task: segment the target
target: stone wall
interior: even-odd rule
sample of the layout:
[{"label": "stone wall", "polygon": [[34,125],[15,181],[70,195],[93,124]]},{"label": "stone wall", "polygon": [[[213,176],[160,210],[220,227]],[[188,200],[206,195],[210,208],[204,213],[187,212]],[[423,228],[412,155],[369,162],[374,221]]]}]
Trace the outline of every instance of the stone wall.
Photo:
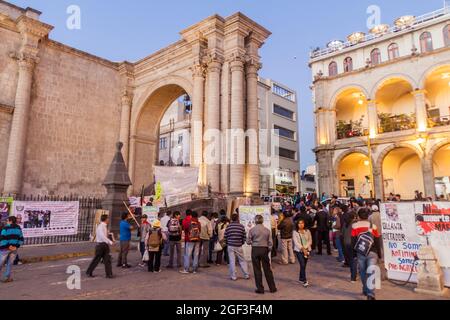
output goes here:
[{"label": "stone wall", "polygon": [[0,110],[0,146],[1,150],[0,155],[0,194],[3,189],[6,166],[8,146],[9,144],[9,137],[12,115],[8,112]]},{"label": "stone wall", "polygon": [[104,189],[101,184],[114,155],[115,145],[119,137],[120,115],[120,77],[114,65],[104,62],[52,42],[46,42],[41,49],[39,63],[35,69],[31,101],[31,108],[24,171],[23,193],[64,195],[71,194],[95,196],[104,194]]}]

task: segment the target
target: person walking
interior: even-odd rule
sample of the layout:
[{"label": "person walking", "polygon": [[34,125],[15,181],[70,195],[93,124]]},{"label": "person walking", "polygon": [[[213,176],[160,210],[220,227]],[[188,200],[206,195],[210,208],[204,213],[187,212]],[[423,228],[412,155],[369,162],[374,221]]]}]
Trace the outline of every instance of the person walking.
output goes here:
[{"label": "person walking", "polygon": [[181,259],[182,255],[181,254],[181,247],[182,227],[180,221],[181,216],[180,212],[176,211],[173,215],[169,221],[167,226],[168,228],[170,253],[169,256],[169,263],[167,268],[173,268],[174,264],[174,256],[176,250],[177,260],[177,268],[181,268],[181,263],[182,265]]},{"label": "person walking", "polygon": [[246,233],[245,228],[239,221],[239,214],[233,214],[231,218],[231,224],[226,228],[225,233],[225,238],[227,245],[228,254],[229,262],[229,271],[231,280],[235,281],[237,280],[236,269],[236,258],[237,260],[245,279],[250,279],[247,262],[245,261],[244,254],[242,246],[246,243]]},{"label": "person walking", "polygon": [[225,231],[229,224],[229,221],[227,217],[222,215],[220,219],[220,222],[216,225],[215,232],[217,235],[217,240],[221,246],[223,250],[218,251],[216,255],[216,265],[218,266],[222,265],[224,258],[224,254],[225,256],[225,262],[228,262],[227,246],[225,238]]},{"label": "person walking", "polygon": [[299,281],[306,289],[309,285],[307,278],[306,273],[306,269],[312,249],[312,236],[309,230],[305,228],[305,222],[303,219],[299,219],[296,225],[296,230],[293,235],[294,249],[295,252],[300,265],[300,270]]},{"label": "person walking", "polygon": [[161,224],[160,220],[155,220],[152,225],[147,234],[146,240],[145,242],[147,246],[146,247],[149,253],[148,268],[148,272],[159,273],[161,272],[161,257],[163,249],[164,243],[164,235],[162,231]]},{"label": "person walking", "polygon": [[375,295],[374,284],[368,285],[368,281],[373,278],[375,282],[373,275],[376,271],[373,267],[377,265],[379,257],[381,260],[381,254],[380,235],[377,226],[373,224],[369,221],[370,210],[366,208],[361,208],[358,212],[359,221],[353,224],[352,231],[352,246],[355,250],[359,268],[360,276],[363,288],[363,293],[367,298],[369,300],[376,300]]},{"label": "person walking", "polygon": [[286,212],[281,215],[279,224],[278,225],[278,230],[280,230],[281,244],[282,247],[281,264],[286,265],[290,264],[295,264],[295,256],[293,250],[293,244],[292,239],[293,235],[294,225],[289,213]]},{"label": "person walking", "polygon": [[24,242],[24,239],[22,231],[20,227],[17,223],[17,217],[11,216],[7,218],[6,225],[1,229],[0,238],[0,273],[4,266],[5,267],[5,271],[3,275],[3,282],[7,283],[13,281],[12,274],[12,268],[13,264],[18,252],[18,250]]},{"label": "person walking", "polygon": [[185,244],[184,265],[184,269],[179,272],[185,275],[189,273],[192,257],[193,256],[192,270],[195,275],[198,270],[199,259],[201,238],[200,239],[201,230],[201,226],[199,221],[197,212],[192,212],[192,214],[186,217],[183,221],[183,227],[185,234]]},{"label": "person walking", "polygon": [[125,212],[122,215],[122,220],[120,223],[120,250],[118,258],[117,267],[128,268],[132,267],[128,264],[127,257],[130,249],[131,237],[131,232],[134,228],[128,221],[131,217],[129,213]]},{"label": "person walking", "polygon": [[164,234],[163,245],[163,250],[162,254],[165,256],[169,256],[169,248],[170,250],[169,237],[168,230],[167,226],[169,221],[170,221],[172,214],[169,210],[160,220],[161,228],[162,233]]},{"label": "person walking", "polygon": [[322,255],[323,242],[325,242],[327,250],[327,254],[331,256],[331,247],[329,235],[330,229],[330,217],[328,213],[324,209],[322,204],[318,204],[318,211],[315,217],[315,221],[317,224],[317,241],[318,255]]},{"label": "person walking", "polygon": [[262,272],[261,268],[263,269],[265,277],[271,293],[277,292],[276,284],[275,283],[273,273],[271,268],[269,255],[273,245],[271,231],[263,226],[264,218],[260,215],[255,216],[255,226],[249,232],[247,240],[247,244],[252,246],[252,251],[251,256],[255,279],[256,288],[255,292],[258,294],[264,294],[265,292],[262,276]]},{"label": "person walking", "polygon": [[[141,258],[144,258],[144,256],[146,249],[146,245],[145,240],[151,226],[148,221],[148,217],[145,213],[141,218],[141,223],[139,237],[140,242],[139,243],[139,249],[141,254]],[[146,262],[142,261],[139,265],[140,267],[144,267]]]},{"label": "person walking", "polygon": [[86,272],[87,276],[92,278],[94,277],[93,273],[100,262],[102,260],[105,267],[106,278],[111,279],[113,278],[112,265],[110,251],[110,246],[115,243],[108,237],[109,233],[108,234],[109,215],[102,215],[100,219],[100,223],[96,229],[96,242],[95,255]]},{"label": "person walking", "polygon": [[213,232],[211,222],[208,218],[209,213],[207,211],[203,211],[202,215],[199,219],[199,220],[201,227],[201,232],[200,236],[201,242],[199,266],[201,268],[208,268],[210,267],[207,262],[208,260],[209,251],[211,236],[212,238]]}]

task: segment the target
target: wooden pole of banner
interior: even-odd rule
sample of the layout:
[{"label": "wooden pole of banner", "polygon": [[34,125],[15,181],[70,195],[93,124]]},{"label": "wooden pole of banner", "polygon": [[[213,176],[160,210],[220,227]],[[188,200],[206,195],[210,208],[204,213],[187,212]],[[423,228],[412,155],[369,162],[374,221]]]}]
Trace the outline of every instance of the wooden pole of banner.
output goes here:
[{"label": "wooden pole of banner", "polygon": [[124,200],[123,203],[132,217],[135,222],[140,229],[140,225],[137,220],[133,213],[131,211],[127,204],[125,202]]}]

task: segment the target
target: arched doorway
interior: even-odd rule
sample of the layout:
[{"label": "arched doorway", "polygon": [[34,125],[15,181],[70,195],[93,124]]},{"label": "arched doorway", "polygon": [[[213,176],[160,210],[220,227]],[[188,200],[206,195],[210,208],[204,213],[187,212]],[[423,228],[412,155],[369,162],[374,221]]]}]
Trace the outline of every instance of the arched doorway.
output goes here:
[{"label": "arched doorway", "polygon": [[364,198],[371,198],[373,193],[372,188],[370,166],[370,161],[367,155],[360,153],[352,153],[348,155],[339,163],[338,168],[339,193],[341,197],[357,197],[360,195]]},{"label": "arched doorway", "polygon": [[432,127],[445,126],[450,125],[450,107],[449,103],[450,99],[450,63],[437,68],[427,76],[425,82],[426,102],[429,124]]},{"label": "arched doorway", "polygon": [[420,192],[424,193],[424,186],[422,170],[421,159],[415,151],[406,147],[400,147],[392,150],[384,157],[382,164],[382,168],[384,188],[384,194],[386,198],[391,194],[399,194],[402,200],[414,200],[416,190]]},{"label": "arched doorway", "polygon": [[[143,105],[132,128],[130,155],[130,174],[132,178],[135,192],[143,186],[148,192],[152,191],[154,180],[154,174],[153,167],[160,164],[160,157],[164,156],[164,151],[167,151],[167,159],[163,162],[171,165],[180,163],[185,161],[178,161],[179,154],[170,154],[171,161],[169,161],[169,147],[172,149],[177,149],[166,140],[165,145],[162,145],[161,138],[165,139],[169,136],[174,140],[173,134],[176,128],[172,125],[174,118],[171,115],[171,111],[178,111],[184,103],[185,96],[190,101],[188,89],[187,90],[179,84],[165,84],[150,92],[148,98]],[[183,141],[183,147],[190,144],[190,139],[187,141]],[[194,106],[190,105],[189,108],[190,112]],[[189,115],[187,115],[186,120],[190,121]],[[167,117],[165,117],[166,112],[169,112]],[[161,150],[163,146],[165,150]]]},{"label": "arched doorway", "polygon": [[159,128],[159,141],[158,145],[159,149],[157,163],[161,166],[190,166],[190,147],[191,125],[192,104],[191,99],[187,93],[186,93],[175,100],[169,107],[161,120]]},{"label": "arched doorway", "polygon": [[450,198],[450,144],[447,144],[439,149],[433,156],[433,169],[435,181],[436,194],[438,198],[449,200]]}]

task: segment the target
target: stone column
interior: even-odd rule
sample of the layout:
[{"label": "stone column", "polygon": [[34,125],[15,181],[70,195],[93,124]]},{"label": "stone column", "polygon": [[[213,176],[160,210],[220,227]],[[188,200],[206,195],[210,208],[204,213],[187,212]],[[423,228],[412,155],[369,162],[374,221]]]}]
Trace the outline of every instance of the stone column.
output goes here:
[{"label": "stone column", "polygon": [[316,111],[317,123],[317,129],[316,127],[317,133],[317,139],[318,145],[326,145],[330,144],[328,137],[327,130],[328,132],[328,126],[326,120],[326,110],[321,108]]},{"label": "stone column", "polygon": [[16,195],[21,193],[23,174],[24,159],[28,126],[32,81],[34,67],[36,61],[33,57],[22,56],[19,60],[19,72],[14,111],[11,128],[7,162],[5,180],[4,193]]},{"label": "stone column", "polygon": [[207,184],[211,186],[211,190],[214,194],[220,192],[220,162],[221,158],[220,119],[220,106],[221,74],[222,62],[215,58],[212,58],[208,64],[207,75],[208,88],[207,101],[207,109],[205,125],[205,136],[210,144],[204,147],[204,161],[206,165]]},{"label": "stone column", "polygon": [[318,174],[318,189],[319,195],[324,192],[325,192],[327,196],[331,196],[333,194],[339,194],[339,186],[334,175],[338,174],[334,171],[333,164],[333,150],[322,150],[316,150],[316,155]]},{"label": "stone column", "polygon": [[242,194],[244,191],[245,165],[245,152],[244,129],[244,59],[240,56],[235,56],[231,62],[231,141],[231,146],[232,146],[230,162],[230,192],[234,194]]},{"label": "stone column", "polygon": [[246,153],[247,151],[246,174],[246,184],[245,193],[252,195],[259,195],[260,180],[259,165],[259,133],[258,110],[258,71],[261,67],[259,63],[255,61],[250,61],[247,65],[247,120],[247,127],[248,139]]},{"label": "stone column", "polygon": [[224,62],[222,72],[221,89],[222,93],[221,102],[221,125],[222,141],[221,146],[222,150],[221,165],[221,176],[220,180],[221,184],[221,193],[225,194],[229,193],[229,152],[230,144],[229,137],[230,109],[230,73],[229,62]]},{"label": "stone column", "polygon": [[373,181],[374,187],[374,192],[375,192],[374,196],[379,199],[384,200],[384,189],[382,175],[381,168],[374,168],[373,171],[373,175],[374,183]]},{"label": "stone column", "polygon": [[369,130],[369,134],[371,138],[375,138],[377,136],[378,132],[378,115],[377,110],[376,101],[372,100],[369,100],[367,106],[368,122]]},{"label": "stone column", "polygon": [[413,92],[413,94],[415,99],[416,111],[416,116],[417,130],[420,132],[424,132],[427,130],[428,126],[428,118],[426,106],[426,91],[424,90],[417,90]]},{"label": "stone column", "polygon": [[196,64],[193,68],[193,90],[192,105],[191,128],[191,144],[190,148],[191,152],[191,165],[194,167],[199,167],[199,180],[201,185],[206,185],[205,178],[203,172],[204,168],[203,161],[203,134],[204,100],[205,72],[203,64]]},{"label": "stone column", "polygon": [[435,198],[436,194],[436,190],[435,186],[434,175],[433,165],[432,161],[428,159],[425,157],[422,161],[422,171],[424,183],[424,189],[425,197],[429,196]]},{"label": "stone column", "polygon": [[122,152],[125,163],[128,167],[129,161],[129,152],[130,130],[130,124],[131,108],[132,100],[129,95],[125,93],[122,97],[121,104],[122,105],[121,112],[120,140],[123,145]]}]

